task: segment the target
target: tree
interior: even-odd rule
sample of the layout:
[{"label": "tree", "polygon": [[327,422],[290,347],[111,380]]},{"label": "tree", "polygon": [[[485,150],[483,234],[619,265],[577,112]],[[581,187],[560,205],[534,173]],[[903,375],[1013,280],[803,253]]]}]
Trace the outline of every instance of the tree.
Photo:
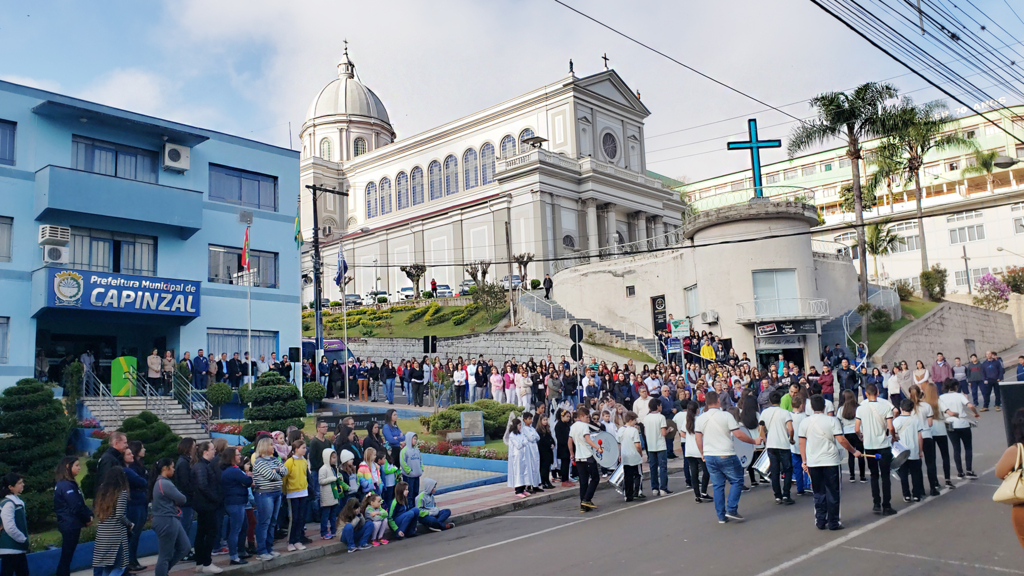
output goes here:
[{"label": "tree", "polygon": [[211,405],[217,408],[218,419],[220,414],[219,410],[221,406],[230,402],[233,396],[233,392],[228,384],[224,382],[215,382],[210,384],[206,392],[206,399]]},{"label": "tree", "polygon": [[426,272],[426,266],[422,264],[412,264],[405,266],[401,266],[400,269],[414,285],[414,295],[420,295],[420,281]]},{"label": "tree", "polygon": [[[850,213],[855,213],[855,199],[852,185],[847,184],[842,186],[839,192],[840,200],[840,207],[843,212]],[[870,210],[876,206],[877,200],[874,190],[869,189],[866,185],[862,191],[862,208]]]},{"label": "tree", "polygon": [[500,285],[496,283],[479,285],[472,295],[473,302],[482,306],[488,315],[488,321],[492,321],[497,311],[504,308],[507,301],[508,295]]},{"label": "tree", "polygon": [[486,278],[489,272],[489,269],[492,264],[492,262],[488,260],[481,260],[478,262],[480,271],[480,280],[479,285],[486,284]]},{"label": "tree", "polygon": [[865,232],[865,251],[873,257],[874,275],[876,282],[881,281],[878,272],[877,260],[878,256],[883,256],[889,254],[896,249],[902,239],[889,226],[889,220],[887,219],[867,226]]},{"label": "tree", "polygon": [[973,297],[973,304],[991,310],[1004,310],[1008,305],[1009,295],[1011,292],[1010,288],[1003,282],[991,274],[987,273],[977,280],[977,295]]},{"label": "tree", "polygon": [[[527,285],[527,266],[535,259],[535,255],[532,253],[523,253],[519,254],[513,255],[512,259],[517,265],[520,277],[520,282]],[[511,286],[511,280],[510,282],[510,288]]]},{"label": "tree", "polygon": [[891,149],[876,150],[867,163],[876,169],[867,181],[864,191],[866,197],[869,193],[873,198],[877,198],[879,189],[885,186],[891,214],[894,210],[894,189],[896,185],[901,183],[902,177],[905,173],[906,160],[900,153],[896,153]]},{"label": "tree", "polygon": [[[889,110],[885,101],[895,98],[898,93],[896,88],[890,84],[869,82],[861,85],[849,92],[829,92],[820,94],[810,100],[810,105],[817,111],[817,118],[796,127],[791,135],[787,150],[790,158],[803,151],[838,138],[846,141],[847,149],[846,154],[851,163],[853,188],[855,222],[859,255],[865,254],[865,246],[860,165],[863,155],[862,144],[864,140],[885,135]],[[865,257],[860,259],[860,301],[866,304],[868,299],[867,279]],[[868,319],[866,315],[861,315],[861,342],[867,345]]]},{"label": "tree", "polygon": [[0,402],[0,476],[12,471],[23,475],[26,490],[20,495],[26,504],[27,518],[31,532],[38,531],[53,513],[53,494],[54,472],[60,460],[65,454],[69,432],[74,427],[73,420],[66,415],[61,401],[54,398],[52,388],[32,378],[26,378],[3,390]]},{"label": "tree", "polygon": [[[959,120],[947,115],[947,105],[940,100],[916,106],[909,97],[904,97],[898,105],[885,117],[887,138],[880,146],[880,152],[890,156],[901,155],[906,157],[905,175],[907,181],[914,180],[918,229],[922,232],[919,236],[922,267],[922,272],[928,271],[928,263],[926,241],[923,224],[922,192],[920,178],[925,156],[930,152],[942,152],[952,150],[975,150],[977,146],[974,141],[965,137],[960,131],[958,126]],[[923,281],[922,291],[925,298],[930,298]]]},{"label": "tree", "polygon": [[243,403],[251,403],[251,407],[244,409],[244,418],[250,421],[242,427],[241,435],[252,441],[259,431],[285,431],[289,425],[303,429],[303,419],[306,414],[306,405],[299,392],[298,388],[288,382],[277,372],[267,371],[257,379],[253,388],[240,389]]},{"label": "tree", "polygon": [[987,190],[990,193],[994,192],[994,182],[995,184],[994,172],[998,169],[994,162],[999,155],[999,152],[994,150],[988,151],[976,150],[974,153],[975,165],[965,167],[961,172],[962,176],[977,175],[982,175],[986,176]]},{"label": "tree", "polygon": [[1014,293],[1024,294],[1024,267],[1008,267],[1003,274],[1001,274],[1002,279]]}]

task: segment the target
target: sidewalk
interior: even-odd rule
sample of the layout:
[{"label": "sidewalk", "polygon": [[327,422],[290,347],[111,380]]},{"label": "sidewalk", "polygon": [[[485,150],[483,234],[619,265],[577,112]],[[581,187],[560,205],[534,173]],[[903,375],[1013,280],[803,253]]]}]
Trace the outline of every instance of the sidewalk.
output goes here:
[{"label": "sidewalk", "polygon": [[[576,497],[579,493],[578,487],[562,488],[556,482],[556,488],[525,498],[519,498],[505,484],[491,485],[436,496],[437,505],[452,510],[450,521],[457,525],[456,530],[462,530],[465,524],[554,501]],[[336,538],[329,541],[322,541],[319,536],[319,522],[307,524],[306,533],[313,541],[304,551],[286,552],[287,542],[282,540],[275,543],[274,549],[282,555],[270,561],[261,561],[253,557],[248,559],[248,565],[230,567],[228,555],[213,556],[214,564],[224,570],[225,574],[237,575],[258,573],[312,560],[328,555],[345,554],[348,548]],[[148,576],[153,574],[157,556],[139,557],[139,561],[147,570],[133,574]],[[190,562],[177,564],[171,571],[171,575],[195,574],[195,564]],[[684,461],[681,456],[668,462],[669,475],[681,473]],[[598,487],[601,491],[614,488],[604,477]],[[73,572],[72,576],[92,576],[92,569]],[[392,540],[391,546],[402,546],[400,541]],[[419,533],[423,535],[430,534],[421,527]]]}]

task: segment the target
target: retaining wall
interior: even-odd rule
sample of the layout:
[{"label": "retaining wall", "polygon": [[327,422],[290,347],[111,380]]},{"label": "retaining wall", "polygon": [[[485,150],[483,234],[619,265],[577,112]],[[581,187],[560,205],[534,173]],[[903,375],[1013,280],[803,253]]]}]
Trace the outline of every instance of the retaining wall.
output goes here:
[{"label": "retaining wall", "polygon": [[988,350],[1001,351],[1014,346],[1017,341],[1013,320],[1009,314],[984,309],[979,307],[948,301],[944,301],[922,317],[912,322],[892,335],[872,357],[872,362],[876,365],[884,363],[891,365],[894,361],[905,360],[911,367],[916,360],[923,360],[926,366],[930,366],[937,352],[942,352],[949,359],[960,357],[965,360],[972,354],[978,354],[980,358]]}]

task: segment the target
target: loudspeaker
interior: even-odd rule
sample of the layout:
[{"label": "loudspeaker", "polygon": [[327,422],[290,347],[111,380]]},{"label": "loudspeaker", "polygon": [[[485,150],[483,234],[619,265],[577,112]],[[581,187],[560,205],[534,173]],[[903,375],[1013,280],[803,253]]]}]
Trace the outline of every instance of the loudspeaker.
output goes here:
[{"label": "loudspeaker", "polygon": [[423,354],[437,354],[436,346],[437,336],[423,336]]},{"label": "loudspeaker", "polygon": [[298,347],[290,347],[288,353],[289,361],[293,363],[301,361],[301,349]]}]

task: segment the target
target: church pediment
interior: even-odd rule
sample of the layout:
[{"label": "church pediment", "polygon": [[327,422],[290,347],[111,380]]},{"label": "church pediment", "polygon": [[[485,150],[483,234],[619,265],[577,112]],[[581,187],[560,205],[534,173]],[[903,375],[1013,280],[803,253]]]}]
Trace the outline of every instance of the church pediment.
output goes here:
[{"label": "church pediment", "polygon": [[615,71],[610,70],[581,79],[576,82],[576,86],[604,97],[620,105],[633,109],[644,116],[649,116],[650,112],[622,80]]}]

